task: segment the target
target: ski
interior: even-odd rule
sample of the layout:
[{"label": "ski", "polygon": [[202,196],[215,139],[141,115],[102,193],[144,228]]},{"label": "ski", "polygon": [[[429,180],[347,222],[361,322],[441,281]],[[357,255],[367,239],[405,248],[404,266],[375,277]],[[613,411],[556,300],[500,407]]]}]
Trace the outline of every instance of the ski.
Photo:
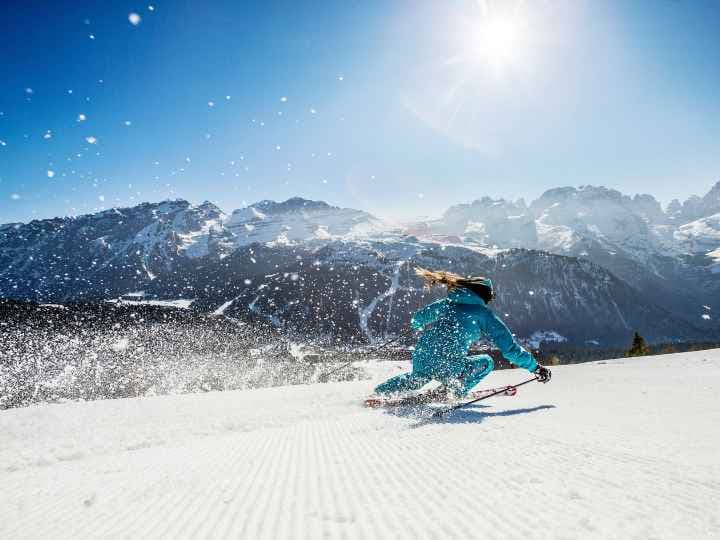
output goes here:
[{"label": "ski", "polygon": [[[437,418],[475,403],[491,397],[503,394],[503,390],[499,389],[498,391],[489,393],[485,395],[456,404],[449,407],[440,409],[434,412],[432,416]],[[508,391],[510,389],[517,391],[517,387],[540,380],[537,376],[515,385],[507,387]]]},{"label": "ski", "polygon": [[[394,398],[387,398],[374,396],[367,398],[364,402],[365,406],[371,408],[413,406],[434,403],[446,403],[451,401],[450,393],[443,389],[438,389],[419,394]],[[472,391],[465,399],[474,400],[493,394],[500,395],[513,396],[517,393],[517,389],[513,386],[502,387]]]}]

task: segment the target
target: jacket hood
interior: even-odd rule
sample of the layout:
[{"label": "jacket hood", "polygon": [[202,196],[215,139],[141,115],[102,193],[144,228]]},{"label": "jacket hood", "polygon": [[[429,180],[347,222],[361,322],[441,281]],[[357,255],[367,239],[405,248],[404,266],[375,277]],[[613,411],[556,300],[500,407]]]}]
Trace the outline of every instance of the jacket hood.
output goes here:
[{"label": "jacket hood", "polygon": [[463,287],[459,287],[453,290],[448,293],[448,300],[455,303],[462,304],[472,304],[485,305],[485,301],[476,294],[468,289]]}]

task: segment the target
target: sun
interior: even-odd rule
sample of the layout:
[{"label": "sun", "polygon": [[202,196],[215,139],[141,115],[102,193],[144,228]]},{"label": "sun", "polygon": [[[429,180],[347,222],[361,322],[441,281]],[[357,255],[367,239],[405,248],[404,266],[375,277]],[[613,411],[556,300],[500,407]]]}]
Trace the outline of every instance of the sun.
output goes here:
[{"label": "sun", "polygon": [[513,53],[518,45],[519,30],[516,21],[509,19],[496,19],[488,22],[483,30],[482,42],[485,49],[486,54],[492,58],[509,59],[513,56]]},{"label": "sun", "polygon": [[519,60],[524,44],[524,25],[521,19],[516,16],[497,17],[482,19],[474,30],[471,39],[471,45],[472,51],[477,60],[496,68],[508,67]]}]

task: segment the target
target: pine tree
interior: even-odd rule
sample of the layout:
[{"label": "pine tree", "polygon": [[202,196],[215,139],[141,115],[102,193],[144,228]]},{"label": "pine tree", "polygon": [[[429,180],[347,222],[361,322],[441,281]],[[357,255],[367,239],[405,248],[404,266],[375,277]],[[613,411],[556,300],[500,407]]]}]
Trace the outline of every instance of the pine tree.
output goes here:
[{"label": "pine tree", "polygon": [[634,334],[632,345],[630,349],[626,353],[625,357],[645,356],[650,354],[650,349],[645,340],[637,331]]}]

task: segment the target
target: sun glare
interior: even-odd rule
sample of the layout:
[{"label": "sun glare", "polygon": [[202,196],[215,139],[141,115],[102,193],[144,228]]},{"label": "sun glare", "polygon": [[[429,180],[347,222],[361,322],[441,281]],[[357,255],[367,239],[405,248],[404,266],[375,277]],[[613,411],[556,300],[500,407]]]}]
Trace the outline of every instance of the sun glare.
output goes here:
[{"label": "sun glare", "polygon": [[515,62],[519,57],[523,44],[523,26],[518,18],[503,17],[485,20],[480,23],[473,36],[473,47],[478,59],[497,68],[505,67]]}]

